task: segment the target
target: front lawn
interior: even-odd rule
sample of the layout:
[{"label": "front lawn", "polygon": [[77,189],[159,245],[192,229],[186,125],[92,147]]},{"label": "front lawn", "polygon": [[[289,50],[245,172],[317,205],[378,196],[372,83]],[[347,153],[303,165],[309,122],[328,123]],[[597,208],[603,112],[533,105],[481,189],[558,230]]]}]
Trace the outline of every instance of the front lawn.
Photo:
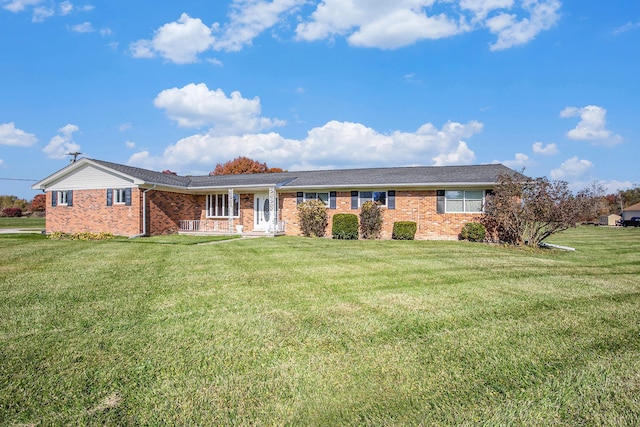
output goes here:
[{"label": "front lawn", "polygon": [[285,237],[236,240],[219,244],[191,245],[182,238],[175,241],[114,240],[97,242],[49,240],[39,235],[0,235],[0,425],[567,425],[639,425],[640,416],[640,229],[583,227],[552,237],[549,242],[577,248],[577,252],[519,249],[464,242],[412,241],[342,241]]},{"label": "front lawn", "polygon": [[0,229],[8,228],[19,229],[40,229],[44,230],[45,226],[45,218],[27,217],[0,217]]}]

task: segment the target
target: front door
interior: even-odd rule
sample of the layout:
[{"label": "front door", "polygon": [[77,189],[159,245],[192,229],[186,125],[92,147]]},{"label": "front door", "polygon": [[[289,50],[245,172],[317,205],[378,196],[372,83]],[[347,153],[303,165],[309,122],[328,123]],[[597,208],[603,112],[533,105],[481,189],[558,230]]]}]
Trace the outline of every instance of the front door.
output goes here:
[{"label": "front door", "polygon": [[254,231],[268,231],[271,220],[272,210],[270,204],[269,197],[269,193],[256,193],[254,196]]}]

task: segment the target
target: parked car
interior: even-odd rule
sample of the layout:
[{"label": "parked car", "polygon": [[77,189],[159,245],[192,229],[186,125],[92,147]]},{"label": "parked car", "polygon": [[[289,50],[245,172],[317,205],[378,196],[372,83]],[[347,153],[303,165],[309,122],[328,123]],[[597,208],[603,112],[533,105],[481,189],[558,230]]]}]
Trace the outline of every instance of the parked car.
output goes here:
[{"label": "parked car", "polygon": [[640,227],[640,217],[632,217],[631,219],[627,220],[623,220],[621,221],[621,225],[624,227],[630,227],[628,226],[636,227]]}]

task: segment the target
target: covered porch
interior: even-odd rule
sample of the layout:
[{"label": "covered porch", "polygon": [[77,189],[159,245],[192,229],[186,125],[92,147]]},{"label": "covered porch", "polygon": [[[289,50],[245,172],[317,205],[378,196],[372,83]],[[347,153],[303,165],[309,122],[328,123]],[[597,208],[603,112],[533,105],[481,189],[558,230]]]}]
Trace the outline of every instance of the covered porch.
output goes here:
[{"label": "covered porch", "polygon": [[224,192],[218,190],[204,195],[205,207],[202,211],[199,218],[188,218],[178,220],[179,234],[241,235],[248,236],[277,236],[286,234],[286,222],[280,218],[281,213],[279,207],[279,203],[275,186],[269,186],[268,188],[250,189],[227,188]]}]

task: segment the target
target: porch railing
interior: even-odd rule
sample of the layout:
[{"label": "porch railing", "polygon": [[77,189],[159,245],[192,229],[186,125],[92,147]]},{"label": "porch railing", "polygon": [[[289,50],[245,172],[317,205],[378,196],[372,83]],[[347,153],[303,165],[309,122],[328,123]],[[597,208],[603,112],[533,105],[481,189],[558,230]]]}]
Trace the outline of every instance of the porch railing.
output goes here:
[{"label": "porch railing", "polygon": [[[179,220],[179,231],[184,232],[207,232],[230,233],[238,232],[234,229],[230,230],[229,225],[229,221],[225,219],[218,220],[212,219],[208,219],[206,220]],[[286,221],[282,220],[277,220],[275,226],[275,230],[269,229],[265,230],[265,234],[271,233],[276,234],[283,234],[286,230]]]},{"label": "porch railing", "polygon": [[228,233],[230,232],[228,220],[179,220],[179,231],[217,232],[224,233]]}]

